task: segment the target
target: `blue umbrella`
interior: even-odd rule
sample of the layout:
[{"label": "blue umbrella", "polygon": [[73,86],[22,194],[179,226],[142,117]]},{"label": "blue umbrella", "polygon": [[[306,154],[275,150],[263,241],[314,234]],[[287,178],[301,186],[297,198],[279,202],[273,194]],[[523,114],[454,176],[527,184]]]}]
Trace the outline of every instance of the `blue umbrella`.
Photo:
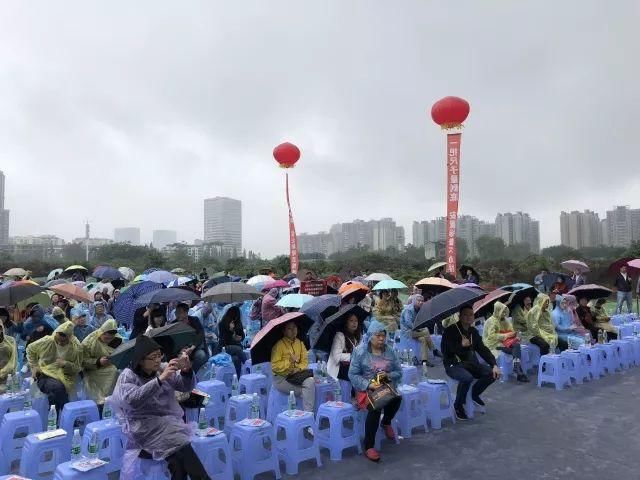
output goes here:
[{"label": "blue umbrella", "polygon": [[155,268],[155,267],[153,268],[149,268],[142,272],[142,275],[146,275],[154,272],[162,270],[159,268]]},{"label": "blue umbrella", "polygon": [[315,322],[320,322],[337,312],[341,304],[341,296],[334,294],[326,294],[315,298],[306,303],[301,307],[300,312],[305,314]]},{"label": "blue umbrella", "polygon": [[297,294],[292,294],[285,295],[275,304],[278,306],[284,308],[300,308],[306,303],[314,299],[313,295],[301,294]]},{"label": "blue umbrella", "polygon": [[142,295],[135,300],[135,304],[138,306],[145,306],[153,303],[157,303],[180,302],[197,300],[200,298],[194,291],[183,288],[161,288],[146,293]]},{"label": "blue umbrella", "polygon": [[454,288],[439,294],[423,304],[414,321],[413,329],[416,330],[424,327],[446,318],[455,313],[465,306],[472,306],[478,300],[483,298],[486,294],[475,289],[462,287],[458,288]]},{"label": "blue umbrella", "polygon": [[146,275],[146,280],[149,281],[161,284],[165,284],[165,285],[178,278],[176,275],[168,271],[161,270],[157,270]]},{"label": "blue umbrella", "polygon": [[140,306],[135,303],[137,299],[146,293],[162,288],[161,284],[147,281],[143,281],[143,282],[132,284],[127,288],[122,291],[113,306],[113,313],[116,320],[121,323],[132,325],[135,313]]},{"label": "blue umbrella", "polygon": [[391,279],[392,280],[383,280],[378,282],[373,288],[373,290],[394,290],[405,289],[408,287],[403,283],[399,281]]},{"label": "blue umbrella", "polygon": [[112,280],[123,279],[124,277],[120,271],[116,268],[109,266],[98,266],[93,272],[92,276],[98,279],[105,279]]},{"label": "blue umbrella", "polygon": [[179,287],[187,284],[192,282],[196,282],[195,278],[185,276],[181,276],[172,281],[167,284],[167,287]]}]

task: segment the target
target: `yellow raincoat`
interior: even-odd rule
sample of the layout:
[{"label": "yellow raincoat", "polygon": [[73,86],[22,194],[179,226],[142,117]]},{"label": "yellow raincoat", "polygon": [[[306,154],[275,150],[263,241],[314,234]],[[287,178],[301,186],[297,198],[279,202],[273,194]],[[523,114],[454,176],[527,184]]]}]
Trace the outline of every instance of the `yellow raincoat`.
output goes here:
[{"label": "yellow raincoat", "polygon": [[592,309],[593,319],[594,317],[594,323],[597,328],[609,332],[614,333],[618,333],[618,329],[611,323],[610,318],[607,314],[603,306],[598,307],[596,301],[591,301],[588,306]]},{"label": "yellow raincoat", "polygon": [[17,353],[15,340],[10,336],[4,335],[4,325],[0,321],[0,330],[3,334],[3,339],[0,343],[0,393],[4,392],[6,379],[9,374],[13,374],[15,372],[17,363]]},{"label": "yellow raincoat", "polygon": [[[557,345],[558,337],[551,316],[549,309],[550,298],[545,294],[540,294],[536,297],[533,308],[526,314],[527,333],[524,339],[528,340],[536,335],[546,341],[550,347],[550,352],[553,354]],[[544,303],[548,304],[546,310],[541,309]]]},{"label": "yellow raincoat", "polygon": [[513,308],[512,312],[512,320],[514,329],[518,332],[525,333],[527,330],[526,313],[521,305],[517,305]]},{"label": "yellow raincoat", "polygon": [[93,400],[98,404],[103,404],[106,397],[112,394],[118,375],[117,369],[114,365],[98,366],[100,357],[109,357],[116,348],[104,343],[100,340],[100,336],[106,332],[117,330],[117,324],[115,320],[110,318],[97,330],[89,334],[82,342],[83,354],[84,380],[85,388],[89,398]]},{"label": "yellow raincoat", "polygon": [[[42,338],[30,344],[26,349],[27,359],[32,372],[39,371],[48,376],[56,379],[63,383],[68,393],[71,394],[75,391],[75,384],[78,374],[82,368],[82,346],[78,340],[74,335],[74,326],[72,322],[67,321],[56,328],[53,334]],[[55,336],[57,332],[61,332],[65,334],[69,337],[69,343],[65,346],[60,346],[55,340]],[[59,358],[66,360],[64,366],[58,366],[56,360]]]},{"label": "yellow raincoat", "polygon": [[514,328],[511,322],[508,318],[509,310],[506,305],[498,301],[494,305],[494,310],[493,315],[486,320],[483,331],[483,342],[492,352],[496,358],[500,352],[497,348],[503,346],[502,342],[506,339],[507,335],[499,332],[515,332]]}]

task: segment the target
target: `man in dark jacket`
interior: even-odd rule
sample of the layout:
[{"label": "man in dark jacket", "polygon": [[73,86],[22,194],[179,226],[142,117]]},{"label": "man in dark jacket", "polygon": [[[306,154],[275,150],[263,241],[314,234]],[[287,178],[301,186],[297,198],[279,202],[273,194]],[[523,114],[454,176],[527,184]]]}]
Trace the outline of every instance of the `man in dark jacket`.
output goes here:
[{"label": "man in dark jacket", "polygon": [[623,265],[620,269],[620,271],[615,280],[614,286],[617,290],[617,300],[616,313],[621,314],[623,305],[626,301],[628,313],[632,313],[632,280],[630,276],[627,272],[627,266]]},{"label": "man in dark jacket", "polygon": [[[482,408],[486,405],[479,396],[502,374],[497,366],[495,358],[489,349],[485,346],[479,333],[473,326],[475,320],[472,306],[461,308],[459,315],[459,321],[444,330],[442,341],[443,364],[447,375],[458,382],[457,392],[454,407],[457,419],[468,420],[464,407],[468,392],[474,380],[477,380],[472,389],[472,398],[475,404]],[[485,361],[488,365],[481,364],[477,358],[476,353]]]},{"label": "man in dark jacket", "polygon": [[204,328],[197,317],[189,315],[189,305],[180,302],[176,307],[175,311],[176,317],[175,322],[182,322],[192,327],[196,332],[196,338],[194,342],[195,349],[190,356],[193,366],[193,370],[196,372],[209,360],[209,353],[205,338]]}]

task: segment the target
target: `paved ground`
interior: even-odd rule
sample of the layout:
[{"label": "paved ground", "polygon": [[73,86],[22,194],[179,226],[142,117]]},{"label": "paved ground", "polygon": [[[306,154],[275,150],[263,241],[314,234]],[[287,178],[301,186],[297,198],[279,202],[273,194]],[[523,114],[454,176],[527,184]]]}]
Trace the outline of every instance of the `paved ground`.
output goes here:
[{"label": "paved ground", "polygon": [[[493,385],[485,394],[489,412],[467,422],[458,422],[455,426],[446,421],[443,430],[432,430],[426,434],[416,431],[411,439],[401,441],[400,445],[383,444],[381,463],[377,465],[354,453],[346,453],[343,461],[332,463],[323,452],[324,468],[318,469],[311,462],[301,466],[299,478],[332,480],[370,478],[374,479],[485,480],[575,479],[582,480],[640,480],[640,417],[637,406],[640,395],[640,367],[557,393],[552,387],[538,388],[535,384],[519,385],[514,382]],[[434,377],[437,370],[444,379],[442,369],[430,369]]]}]

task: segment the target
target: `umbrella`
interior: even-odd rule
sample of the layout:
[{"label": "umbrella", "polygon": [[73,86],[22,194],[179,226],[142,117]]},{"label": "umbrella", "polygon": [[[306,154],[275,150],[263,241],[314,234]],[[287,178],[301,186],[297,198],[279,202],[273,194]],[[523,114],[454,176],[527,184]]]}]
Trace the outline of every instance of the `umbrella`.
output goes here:
[{"label": "umbrella", "polygon": [[609,297],[613,291],[608,288],[594,284],[589,284],[585,285],[579,286],[569,291],[569,294],[574,295],[577,299],[584,298],[591,300]]},{"label": "umbrella", "polygon": [[174,274],[168,271],[162,270],[156,270],[156,271],[146,274],[146,280],[149,281],[161,284],[167,284],[178,277]]},{"label": "umbrella", "polygon": [[4,283],[0,287],[0,305],[5,306],[13,305],[44,291],[43,287],[32,281],[28,280],[21,280],[19,281],[12,281]]},{"label": "umbrella", "polygon": [[65,284],[55,285],[47,288],[52,291],[67,298],[73,299],[77,301],[90,303],[93,302],[93,299],[87,291],[82,288],[72,284],[67,283]]},{"label": "umbrella", "polygon": [[491,315],[493,311],[494,305],[497,301],[502,301],[504,304],[507,298],[508,299],[511,294],[511,292],[499,289],[496,289],[488,294],[486,297],[477,301],[473,304],[474,315],[477,317],[483,317],[487,318]]},{"label": "umbrella", "polygon": [[23,277],[27,275],[28,273],[25,269],[21,268],[12,268],[4,272],[3,276],[12,277]]},{"label": "umbrella", "polygon": [[255,286],[259,284],[265,284],[269,282],[273,281],[273,278],[267,275],[258,275],[253,277],[252,277],[246,282],[248,285]]},{"label": "umbrella", "polygon": [[141,282],[146,281],[146,275],[142,274],[139,274],[141,275],[137,275],[133,280],[132,283],[137,283]]},{"label": "umbrella", "polygon": [[435,277],[428,277],[420,280],[414,285],[421,290],[423,295],[429,294],[433,295],[438,294],[451,289],[455,287],[455,284],[446,279]]},{"label": "umbrella", "polygon": [[300,308],[300,312],[305,314],[315,322],[321,321],[337,312],[342,302],[340,295],[332,294],[326,294],[318,297],[315,297]]},{"label": "umbrella", "polygon": [[94,269],[92,276],[98,279],[102,279],[115,280],[119,279],[124,278],[122,273],[117,269],[113,267],[109,266],[99,266]]},{"label": "umbrella", "polygon": [[122,278],[128,281],[132,281],[135,277],[135,273],[134,270],[128,267],[119,267],[118,270],[122,275]]},{"label": "umbrella", "polygon": [[182,276],[173,280],[167,284],[167,287],[179,287],[197,281],[196,279],[191,277]]},{"label": "umbrella", "polygon": [[44,307],[50,304],[50,297],[47,291],[45,290],[37,294],[26,298],[17,303],[17,307],[19,311],[25,310],[28,304],[37,303]]},{"label": "umbrella", "polygon": [[185,274],[186,272],[186,270],[182,268],[175,268],[171,270],[171,273],[178,274],[176,275]]},{"label": "umbrella", "polygon": [[227,282],[212,287],[203,294],[202,299],[208,301],[218,303],[231,303],[240,302],[257,299],[261,297],[261,293],[257,291],[254,287],[243,283]]},{"label": "umbrella", "polygon": [[269,290],[273,288],[287,288],[291,286],[285,281],[283,280],[274,280],[276,281],[271,280],[273,281],[268,282],[264,285],[263,290]]},{"label": "umbrella", "polygon": [[311,348],[326,352],[330,352],[332,347],[334,337],[336,333],[342,330],[347,319],[353,314],[357,317],[361,325],[369,315],[364,309],[357,305],[348,305],[326,319],[320,331],[317,339]]},{"label": "umbrella", "polygon": [[465,277],[466,279],[466,274],[467,270],[471,270],[473,275],[478,279],[478,282],[480,282],[480,276],[476,270],[471,266],[463,264],[458,270],[458,271],[464,279]]},{"label": "umbrella", "polygon": [[65,273],[73,273],[77,272],[88,273],[88,269],[85,267],[81,265],[71,265],[64,270]]},{"label": "umbrella", "polygon": [[290,273],[286,275],[282,278],[282,279],[287,282],[289,282],[294,279],[296,279],[298,278],[296,274],[294,273]]},{"label": "umbrella", "polygon": [[564,281],[568,288],[571,288],[573,285],[573,281],[571,278],[571,276],[564,273],[553,272],[543,275],[543,283],[547,291],[551,291],[558,277],[563,277]]},{"label": "umbrella", "polygon": [[622,266],[628,266],[628,272],[632,275],[636,275],[640,272],[640,268],[638,269],[633,267],[629,267],[628,263],[636,258],[634,257],[626,257],[619,259],[612,263],[608,268],[607,273],[611,276],[615,276],[619,273]]},{"label": "umbrella", "polygon": [[363,300],[369,291],[369,288],[365,285],[359,282],[349,281],[343,283],[339,289],[338,293],[341,297],[343,302],[346,302],[355,297],[355,304]]},{"label": "umbrella", "polygon": [[142,272],[142,275],[147,275],[154,272],[163,270],[159,268],[152,267],[147,269]]},{"label": "umbrella", "polygon": [[524,299],[527,297],[531,298],[532,301],[538,296],[539,292],[534,286],[528,285],[527,287],[521,288],[516,289],[512,291],[511,295],[506,303],[511,309],[517,305],[524,306]]},{"label": "umbrella", "polygon": [[531,285],[526,283],[513,283],[515,284],[507,285],[498,288],[501,290],[512,292],[523,289],[530,288],[535,288]]},{"label": "umbrella", "polygon": [[58,268],[53,270],[47,275],[46,281],[50,281],[55,277],[63,273],[63,269],[62,268]]},{"label": "umbrella", "polygon": [[301,308],[306,302],[310,301],[315,298],[311,295],[295,293],[291,294],[285,295],[275,304],[278,306],[284,308]]},{"label": "umbrella", "polygon": [[432,272],[446,266],[446,262],[436,262],[429,267],[427,273]]},{"label": "umbrella", "polygon": [[47,288],[57,285],[67,284],[69,283],[68,280],[62,279],[58,279],[54,280],[51,280],[44,284],[44,287]]},{"label": "umbrella", "polygon": [[86,282],[82,281],[74,281],[70,283],[72,284],[82,288],[91,288],[97,283],[91,283],[87,284]]},{"label": "umbrella", "polygon": [[182,302],[189,302],[200,298],[196,293],[191,290],[182,288],[163,288],[159,289],[153,290],[142,295],[136,299],[135,304],[139,306],[146,306],[155,303]]},{"label": "umbrella", "polygon": [[405,289],[408,287],[403,283],[399,281],[391,279],[392,280],[387,280],[379,281],[373,288],[373,290],[394,290]]},{"label": "umbrella", "polygon": [[122,290],[119,296],[115,301],[113,305],[113,314],[116,320],[131,326],[136,310],[140,307],[136,304],[136,300],[141,296],[148,292],[162,288],[160,284],[145,281],[136,284],[132,284],[127,288]]},{"label": "umbrella", "polygon": [[571,272],[578,271],[581,273],[585,273],[590,271],[589,266],[585,263],[581,261],[575,260],[569,260],[561,262],[561,266],[567,270]]},{"label": "umbrella", "polygon": [[413,329],[416,330],[425,327],[428,323],[433,323],[448,317],[454,313],[458,312],[463,306],[471,306],[487,294],[479,292],[475,290],[462,287],[463,288],[454,288],[437,295],[423,304],[414,321]]},{"label": "umbrella", "polygon": [[228,276],[221,276],[219,277],[211,278],[204,283],[201,290],[205,291],[208,289],[220,284],[230,282],[232,281],[232,278]]},{"label": "umbrella", "polygon": [[254,365],[271,361],[271,352],[274,346],[283,336],[281,326],[291,321],[295,322],[298,327],[298,338],[303,339],[306,335],[313,322],[308,316],[301,312],[291,312],[269,321],[256,335],[252,341],[250,351],[252,363]]},{"label": "umbrella", "polygon": [[640,271],[640,259],[636,259],[629,261],[627,264],[629,270],[634,270],[636,274],[639,269]]},{"label": "umbrella", "polygon": [[390,280],[393,278],[388,275],[384,273],[373,273],[364,278],[365,281],[379,281]]}]

